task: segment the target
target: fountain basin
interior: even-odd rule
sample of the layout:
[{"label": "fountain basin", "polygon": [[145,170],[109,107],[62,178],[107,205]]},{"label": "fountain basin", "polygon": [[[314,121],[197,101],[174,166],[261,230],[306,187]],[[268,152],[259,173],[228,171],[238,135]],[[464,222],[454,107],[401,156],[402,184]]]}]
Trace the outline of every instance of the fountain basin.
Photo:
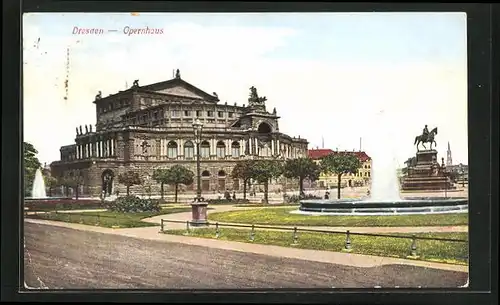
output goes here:
[{"label": "fountain basin", "polygon": [[352,199],[330,200],[301,200],[299,210],[291,213],[321,215],[393,215],[430,214],[468,212],[468,198],[451,198],[429,197],[414,197],[404,199],[392,201],[368,200]]}]

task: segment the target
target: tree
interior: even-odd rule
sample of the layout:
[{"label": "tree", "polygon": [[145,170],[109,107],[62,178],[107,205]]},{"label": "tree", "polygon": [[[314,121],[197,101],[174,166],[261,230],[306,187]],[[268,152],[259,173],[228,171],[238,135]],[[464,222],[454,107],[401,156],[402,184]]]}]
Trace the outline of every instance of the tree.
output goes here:
[{"label": "tree", "polygon": [[337,198],[340,199],[341,179],[342,175],[351,173],[355,174],[362,165],[360,160],[355,156],[351,154],[342,153],[330,154],[321,159],[321,168],[322,172],[329,174],[333,173],[337,175],[338,180],[337,191],[338,189],[338,194]]},{"label": "tree", "polygon": [[157,183],[160,183],[161,189],[160,188],[161,194],[161,198],[163,201],[164,197],[164,184],[167,183],[168,183],[168,169],[155,169],[152,177]]},{"label": "tree", "polygon": [[35,176],[36,170],[41,168],[41,164],[36,156],[38,152],[33,145],[27,142],[23,142],[24,172],[24,178],[25,196],[30,196],[33,183]]},{"label": "tree", "polygon": [[59,184],[63,186],[64,186],[66,196],[69,196],[69,187],[73,188],[75,191],[75,199],[78,200],[79,198],[79,186],[83,184],[83,178],[81,174],[80,170],[76,169],[75,170],[71,170],[65,173],[65,175],[59,180]]},{"label": "tree", "polygon": [[287,178],[298,178],[299,182],[299,196],[302,196],[303,192],[303,182],[306,178],[313,182],[318,179],[321,172],[319,165],[314,162],[311,158],[306,157],[304,158],[290,159],[285,162],[283,169],[283,175]]},{"label": "tree", "polygon": [[264,202],[268,204],[268,188],[270,179],[275,179],[281,176],[283,168],[281,162],[277,160],[255,160],[253,165],[251,168],[251,178],[256,180],[259,184],[264,184]]},{"label": "tree", "polygon": [[126,186],[126,193],[128,197],[130,194],[130,187],[136,185],[141,185],[143,182],[139,175],[139,173],[132,171],[128,171],[122,174],[119,174],[118,178],[118,182]]},{"label": "tree", "polygon": [[58,180],[54,177],[50,175],[45,175],[44,178],[45,184],[48,189],[48,196],[51,197],[52,195],[52,189],[58,184]]},{"label": "tree", "polygon": [[169,184],[174,186],[175,190],[175,201],[177,204],[178,194],[178,188],[179,184],[189,185],[189,184],[193,183],[194,179],[194,173],[190,170],[180,165],[175,165],[167,170],[165,183]]},{"label": "tree", "polygon": [[242,179],[243,181],[243,198],[246,199],[246,195],[248,182],[249,182],[252,177],[252,168],[254,164],[254,160],[242,160],[244,161],[237,162],[235,166],[233,168],[231,175],[234,179]]}]

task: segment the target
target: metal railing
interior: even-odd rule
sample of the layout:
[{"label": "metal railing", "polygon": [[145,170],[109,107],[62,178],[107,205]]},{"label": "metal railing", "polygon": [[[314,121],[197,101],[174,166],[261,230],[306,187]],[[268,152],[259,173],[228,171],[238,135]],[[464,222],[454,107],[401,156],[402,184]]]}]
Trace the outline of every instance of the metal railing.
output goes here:
[{"label": "metal railing", "polygon": [[[101,225],[103,219],[111,219],[115,221],[108,222],[114,227],[120,227],[120,222],[117,216],[107,215],[102,215],[97,212],[95,214],[91,214],[88,212],[82,213],[67,211],[68,210],[60,211],[56,210],[54,211],[34,211],[28,214],[26,210],[24,214],[26,218],[42,219],[46,220],[58,220],[75,223],[75,221],[70,220],[77,220],[76,223],[82,224],[89,224],[97,226]],[[51,218],[52,213],[56,215],[56,219]],[[64,216],[58,216],[62,214]],[[84,221],[88,219],[90,221]],[[34,216],[36,217],[29,217]]]},{"label": "metal railing", "polygon": [[[468,243],[468,240],[451,238],[439,238],[420,236],[415,235],[417,234],[407,235],[384,234],[351,232],[350,230],[342,231],[312,229],[300,228],[296,226],[290,227],[258,225],[221,223],[217,222],[207,222],[206,225],[215,227],[215,237],[219,238],[221,234],[220,227],[229,227],[250,229],[249,241],[253,242],[255,239],[256,229],[261,229],[279,231],[292,231],[292,245],[298,245],[298,232],[309,233],[319,233],[337,235],[345,235],[344,251],[351,252],[352,246],[351,236],[356,236],[379,237],[388,238],[409,239],[411,240],[410,251],[410,257],[417,257],[417,240],[425,240],[441,242]],[[167,223],[182,223],[186,224],[186,230],[185,235],[189,235],[193,224],[189,221],[182,221],[161,219],[160,226],[160,233],[165,233],[165,228]]]}]

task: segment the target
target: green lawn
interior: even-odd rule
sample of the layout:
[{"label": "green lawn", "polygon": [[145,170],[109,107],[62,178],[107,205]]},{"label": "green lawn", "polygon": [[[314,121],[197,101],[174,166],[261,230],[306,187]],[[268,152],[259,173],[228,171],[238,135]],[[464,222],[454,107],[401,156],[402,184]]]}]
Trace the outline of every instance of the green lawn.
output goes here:
[{"label": "green lawn", "polygon": [[269,207],[267,208],[249,209],[237,211],[233,211],[213,213],[209,213],[208,217],[210,221],[268,225],[284,225],[317,226],[351,226],[355,227],[364,226],[378,226],[383,227],[406,226],[436,226],[459,225],[468,225],[468,213],[445,214],[417,215],[361,216],[338,216],[328,215],[320,216],[293,214],[289,213],[290,211],[297,210],[297,207]]},{"label": "green lawn", "polygon": [[[344,234],[307,233],[298,233],[298,244],[293,247],[293,232],[262,230],[256,229],[253,243],[317,250],[336,251],[341,251],[344,247],[346,238]],[[351,235],[351,245],[352,253],[389,257],[406,258],[410,255],[411,239],[406,239],[390,237],[379,237]],[[421,240],[417,240],[417,254],[420,260],[431,261],[455,264],[467,264],[468,243],[460,242],[452,242]],[[219,239],[224,240],[243,242],[249,242],[250,230],[246,229],[220,228],[220,234]],[[468,240],[468,233],[424,233],[415,235],[417,236],[437,238],[448,238],[464,240]],[[209,238],[215,238],[215,228],[199,228],[190,231],[190,236]],[[165,234],[173,234],[178,235],[185,234],[186,230],[165,230]],[[408,236],[408,234],[395,234],[402,235]]]},{"label": "green lawn", "polygon": [[186,207],[182,208],[178,207],[170,207],[168,208],[164,208],[159,212],[124,213],[106,211],[100,212],[63,213],[50,212],[26,216],[30,218],[53,220],[74,223],[79,223],[89,225],[95,225],[105,227],[114,227],[127,228],[138,227],[159,226],[159,224],[150,223],[141,221],[141,219],[159,215],[186,212],[191,211],[191,208]]}]

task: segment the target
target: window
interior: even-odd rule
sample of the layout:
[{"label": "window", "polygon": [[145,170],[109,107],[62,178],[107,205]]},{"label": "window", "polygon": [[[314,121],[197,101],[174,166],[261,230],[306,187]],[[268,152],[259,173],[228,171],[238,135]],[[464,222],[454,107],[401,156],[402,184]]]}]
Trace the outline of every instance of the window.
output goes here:
[{"label": "window", "polygon": [[201,115],[201,111],[200,110],[196,110],[196,117],[200,117]]},{"label": "window", "polygon": [[236,141],[234,141],[231,146],[232,150],[232,157],[235,158],[239,157],[240,155],[240,144]]},{"label": "window", "polygon": [[142,118],[142,122],[146,122],[147,120],[147,115],[143,115]]},{"label": "window", "polygon": [[191,115],[191,111],[187,110],[184,110],[184,116],[186,117],[190,117]]},{"label": "window", "polygon": [[190,141],[186,141],[184,145],[184,157],[187,158],[193,158],[194,156],[194,146],[193,142]]},{"label": "window", "polygon": [[177,143],[173,141],[170,141],[167,145],[167,154],[168,158],[177,158]]},{"label": "window", "polygon": [[223,141],[219,141],[217,144],[216,149],[217,158],[224,158],[225,156],[225,145]]},{"label": "window", "polygon": [[233,117],[233,112],[228,112],[228,117],[231,118]]},{"label": "window", "polygon": [[177,110],[172,110],[171,113],[171,117],[179,117],[179,111]]},{"label": "window", "polygon": [[156,120],[158,119],[158,112],[154,112],[153,115],[153,119]]},{"label": "window", "polygon": [[203,158],[208,158],[210,155],[210,145],[207,141],[203,141],[200,145],[200,156]]},{"label": "window", "polygon": [[212,111],[207,111],[207,116],[209,117],[213,117],[214,116],[214,112]]},{"label": "window", "polygon": [[219,118],[223,118],[224,116],[224,112],[220,111],[218,111],[218,116]]}]

